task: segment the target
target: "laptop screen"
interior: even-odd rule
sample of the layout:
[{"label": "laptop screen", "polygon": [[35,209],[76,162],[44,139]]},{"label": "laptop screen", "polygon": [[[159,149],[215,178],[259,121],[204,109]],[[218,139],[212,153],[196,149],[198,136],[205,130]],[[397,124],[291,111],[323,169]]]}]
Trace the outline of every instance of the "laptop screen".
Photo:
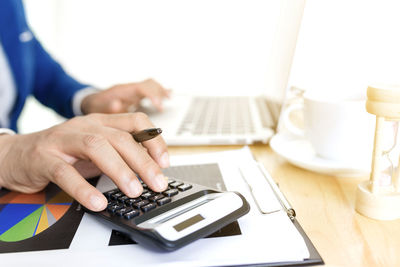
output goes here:
[{"label": "laptop screen", "polygon": [[[116,83],[138,81],[152,77],[166,87],[175,91],[189,94],[220,95],[255,95],[266,94],[276,97],[282,95],[282,88],[286,87],[290,66],[305,0],[207,0],[199,1],[171,0],[167,1],[161,0],[150,1],[130,0],[100,1],[90,0],[84,1],[74,0],[51,4],[27,0],[26,5],[31,24],[38,36],[61,63],[79,80],[88,81],[102,89]],[[52,10],[44,13],[56,17],[54,28],[44,26],[43,10],[48,10],[54,6]]]}]

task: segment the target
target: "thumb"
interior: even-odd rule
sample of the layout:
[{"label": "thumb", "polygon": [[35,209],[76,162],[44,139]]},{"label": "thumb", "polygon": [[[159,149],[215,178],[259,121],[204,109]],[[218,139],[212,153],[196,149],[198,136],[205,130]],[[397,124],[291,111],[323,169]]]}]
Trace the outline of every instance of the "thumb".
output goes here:
[{"label": "thumb", "polygon": [[161,112],[162,110],[163,112],[163,108],[162,101],[159,97],[150,97],[150,99],[152,103],[156,108],[157,110]]}]

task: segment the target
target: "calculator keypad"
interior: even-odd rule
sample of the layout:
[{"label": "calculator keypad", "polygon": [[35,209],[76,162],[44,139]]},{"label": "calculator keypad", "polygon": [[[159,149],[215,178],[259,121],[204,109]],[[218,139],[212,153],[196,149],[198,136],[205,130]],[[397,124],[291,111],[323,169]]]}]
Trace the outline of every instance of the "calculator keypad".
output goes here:
[{"label": "calculator keypad", "polygon": [[180,193],[191,189],[192,185],[178,181],[172,180],[170,179],[168,182],[169,186],[166,190],[160,193],[154,192],[145,184],[142,181],[142,185],[144,189],[142,195],[136,198],[130,198],[123,193],[119,189],[115,189],[105,192],[104,195],[109,201],[107,206],[106,211],[112,215],[118,216],[123,218],[127,220],[133,219],[141,214],[145,213],[172,202],[174,197]]}]

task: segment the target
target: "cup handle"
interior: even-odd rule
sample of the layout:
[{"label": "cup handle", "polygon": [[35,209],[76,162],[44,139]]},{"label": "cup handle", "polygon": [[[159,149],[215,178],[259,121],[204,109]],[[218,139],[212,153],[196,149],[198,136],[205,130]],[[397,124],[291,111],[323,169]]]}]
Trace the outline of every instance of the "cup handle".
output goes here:
[{"label": "cup handle", "polygon": [[283,111],[283,123],[286,129],[291,133],[297,136],[305,137],[305,130],[297,126],[291,121],[290,116],[292,112],[303,109],[304,108],[303,104],[299,103],[297,103],[291,105]]}]

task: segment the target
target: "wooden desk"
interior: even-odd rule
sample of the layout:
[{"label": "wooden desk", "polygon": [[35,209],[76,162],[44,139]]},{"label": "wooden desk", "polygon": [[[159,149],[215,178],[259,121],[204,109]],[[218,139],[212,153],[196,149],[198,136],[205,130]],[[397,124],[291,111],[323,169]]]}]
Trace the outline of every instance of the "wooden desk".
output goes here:
[{"label": "wooden desk", "polygon": [[[328,266],[391,266],[400,266],[400,220],[392,221],[377,221],[362,216],[354,210],[356,187],[358,183],[368,177],[360,178],[338,177],[324,175],[304,170],[296,167],[283,160],[270,149],[268,145],[256,145],[250,147],[256,159],[264,164],[296,211],[298,220]],[[241,148],[237,146],[211,146],[209,147],[170,147],[170,155],[187,154],[218,151]]]}]

